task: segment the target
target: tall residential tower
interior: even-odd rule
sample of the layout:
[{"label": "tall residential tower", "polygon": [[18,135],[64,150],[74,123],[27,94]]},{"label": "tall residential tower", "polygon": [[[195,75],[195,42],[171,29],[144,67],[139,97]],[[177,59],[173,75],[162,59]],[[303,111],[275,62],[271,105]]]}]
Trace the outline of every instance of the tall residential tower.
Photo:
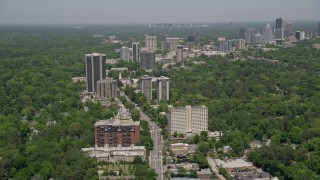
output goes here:
[{"label": "tall residential tower", "polygon": [[86,91],[92,93],[97,91],[97,81],[105,79],[106,75],[106,55],[104,54],[94,53],[92,54],[86,54],[85,56],[86,72],[87,84]]},{"label": "tall residential tower", "polygon": [[145,48],[148,50],[153,51],[157,49],[157,38],[158,37],[154,36],[145,35]]},{"label": "tall residential tower", "polygon": [[184,107],[176,107],[178,108],[173,107],[169,108],[168,114],[167,115],[169,131],[172,135],[175,132],[185,134],[189,133],[196,134],[200,134],[202,130],[203,131],[208,131],[208,108],[205,106],[188,106]]},{"label": "tall residential tower", "polygon": [[103,100],[106,101],[110,101],[111,99],[112,98],[117,96],[117,84],[116,80],[115,80],[111,78],[105,78],[107,79],[97,81],[97,99]]},{"label": "tall residential tower", "polygon": [[165,101],[169,100],[169,81],[170,79],[166,77],[162,76],[159,78],[157,78],[157,84],[158,86],[157,99],[159,103],[161,100]]},{"label": "tall residential tower", "polygon": [[135,62],[140,62],[140,43],[138,42],[133,42],[132,45],[132,60]]},{"label": "tall residential tower", "polygon": [[125,61],[129,61],[130,59],[130,55],[129,48],[126,46],[122,46],[120,50],[120,59]]},{"label": "tall residential tower", "polygon": [[151,70],[155,69],[155,51],[146,51],[144,50],[140,52],[140,68],[146,70]]},{"label": "tall residential tower", "polygon": [[141,93],[145,95],[145,96],[148,100],[152,100],[152,78],[146,75],[145,75],[141,77],[140,78],[140,89]]}]

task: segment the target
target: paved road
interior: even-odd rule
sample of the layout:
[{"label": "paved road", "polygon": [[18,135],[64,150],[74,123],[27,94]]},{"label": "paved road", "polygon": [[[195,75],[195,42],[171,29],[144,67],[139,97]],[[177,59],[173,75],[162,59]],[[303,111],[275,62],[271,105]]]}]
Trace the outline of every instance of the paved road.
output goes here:
[{"label": "paved road", "polygon": [[151,132],[151,137],[153,141],[153,149],[150,153],[149,159],[150,167],[154,169],[158,175],[158,180],[162,180],[163,178],[162,153],[162,140],[161,129],[155,122],[151,121],[151,119],[133,102],[122,92],[120,90],[120,96],[122,96],[126,97],[127,101],[132,102],[135,106],[138,111],[139,109],[140,115],[140,119],[147,121],[149,125]]},{"label": "paved road", "polygon": [[226,178],[220,174],[219,173],[218,168],[217,170],[216,164],[212,158],[211,157],[207,157],[208,162],[210,165],[213,172],[215,172],[218,178],[218,179],[222,180],[226,180]]}]

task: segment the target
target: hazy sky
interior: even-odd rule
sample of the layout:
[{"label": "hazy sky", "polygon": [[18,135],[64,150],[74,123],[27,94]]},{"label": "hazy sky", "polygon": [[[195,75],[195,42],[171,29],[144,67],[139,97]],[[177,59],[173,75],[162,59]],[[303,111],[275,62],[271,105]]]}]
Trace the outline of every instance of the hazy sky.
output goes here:
[{"label": "hazy sky", "polygon": [[273,20],[278,17],[282,17],[285,20],[320,20],[320,0],[0,0],[0,23],[27,24],[42,24],[71,23],[75,24],[84,23],[102,24],[113,23],[140,23],[171,22],[175,23],[180,22],[216,22],[257,21],[266,21]]}]

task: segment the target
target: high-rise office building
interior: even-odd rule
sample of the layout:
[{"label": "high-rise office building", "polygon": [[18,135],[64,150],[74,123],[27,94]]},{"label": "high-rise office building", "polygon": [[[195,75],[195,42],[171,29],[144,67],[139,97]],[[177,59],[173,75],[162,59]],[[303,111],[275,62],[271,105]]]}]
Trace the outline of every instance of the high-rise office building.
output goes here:
[{"label": "high-rise office building", "polygon": [[97,99],[98,99],[106,101],[110,101],[110,99],[117,96],[117,81],[111,78],[105,78],[107,79],[97,81]]},{"label": "high-rise office building", "polygon": [[275,40],[283,40],[284,36],[284,34],[283,23],[282,18],[278,18],[277,20],[276,18],[276,26],[274,30],[275,38]]},{"label": "high-rise office building", "polygon": [[284,37],[287,38],[291,36],[292,30],[292,22],[288,22],[285,24],[284,31]]},{"label": "high-rise office building", "polygon": [[320,23],[319,21],[318,28],[318,36],[320,36]]},{"label": "high-rise office building", "polygon": [[169,131],[172,135],[175,132],[185,134],[189,133],[196,134],[200,134],[202,130],[203,131],[208,131],[208,108],[205,106],[188,106],[184,107],[180,107],[174,108],[175,107],[170,107],[167,115]]},{"label": "high-rise office building", "polygon": [[155,69],[155,51],[148,51],[142,50],[140,53],[140,68],[146,70],[151,70]]},{"label": "high-rise office building", "polygon": [[246,49],[245,40],[243,39],[238,39],[237,42],[237,49],[240,50],[245,50]]},{"label": "high-rise office building", "polygon": [[245,39],[246,35],[246,29],[241,28],[239,32],[239,39]]},{"label": "high-rise office building", "polygon": [[157,49],[157,38],[156,36],[152,36],[146,35],[145,38],[145,48],[150,51],[153,51]]},{"label": "high-rise office building", "polygon": [[245,41],[248,43],[252,43],[252,40],[255,33],[256,35],[256,29],[254,28],[248,28],[247,30],[246,28],[245,37]]},{"label": "high-rise office building", "polygon": [[132,45],[132,60],[135,62],[140,62],[140,43],[138,42],[133,42]]},{"label": "high-rise office building", "polygon": [[179,38],[177,37],[166,37],[164,42],[162,44],[162,49],[164,50],[171,51],[175,51],[177,47],[179,44]]},{"label": "high-rise office building", "polygon": [[152,100],[152,78],[146,75],[145,75],[141,77],[140,78],[140,89],[141,93],[145,95],[145,96],[148,100]]},{"label": "high-rise office building", "polygon": [[302,31],[300,33],[300,40],[304,40],[305,38],[305,33],[306,32]]},{"label": "high-rise office building", "polygon": [[115,118],[113,118],[106,120],[101,120],[96,122],[95,125],[95,147],[108,147],[106,148],[113,147],[130,147],[139,144],[140,140],[140,122],[138,121],[133,121],[130,114],[128,109],[126,109],[122,106],[119,110],[118,113]]},{"label": "high-rise office building", "polygon": [[195,41],[195,42],[199,42],[200,40],[200,33],[198,32],[194,32],[193,36]]},{"label": "high-rise office building", "polygon": [[158,86],[157,99],[159,103],[161,100],[165,101],[169,100],[169,81],[170,79],[166,77],[162,76],[159,78],[157,78],[157,84]]},{"label": "high-rise office building", "polygon": [[296,31],[295,34],[296,39],[298,40],[302,40],[303,36],[302,38],[302,32],[300,31]]},{"label": "high-rise office building", "polygon": [[129,61],[130,57],[130,55],[129,48],[126,46],[122,46],[120,50],[120,59],[121,59],[125,61]]},{"label": "high-rise office building", "polygon": [[96,92],[97,86],[97,81],[100,80],[105,79],[106,75],[106,55],[104,54],[94,53],[92,54],[87,54],[85,55],[86,71],[86,76],[87,80],[86,85],[86,91],[91,93]]},{"label": "high-rise office building", "polygon": [[284,38],[284,30],[282,29],[275,29],[275,40],[283,40]]},{"label": "high-rise office building", "polygon": [[182,45],[178,45],[177,48],[176,52],[176,56],[177,62],[181,62],[183,59],[183,46]]},{"label": "high-rise office building", "polygon": [[263,40],[265,44],[266,42],[266,44],[275,42],[275,39],[271,25],[268,23],[267,25],[263,30]]},{"label": "high-rise office building", "polygon": [[255,45],[259,45],[263,43],[263,36],[260,34],[256,34],[255,33],[253,42]]},{"label": "high-rise office building", "polygon": [[275,29],[283,29],[283,23],[282,18],[277,18],[276,21],[276,25]]}]

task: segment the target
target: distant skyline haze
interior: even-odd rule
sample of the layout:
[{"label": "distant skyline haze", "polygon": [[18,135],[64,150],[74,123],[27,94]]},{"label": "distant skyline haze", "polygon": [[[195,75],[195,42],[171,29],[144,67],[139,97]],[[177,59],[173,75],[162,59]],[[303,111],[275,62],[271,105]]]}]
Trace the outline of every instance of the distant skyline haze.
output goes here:
[{"label": "distant skyline haze", "polygon": [[282,17],[284,21],[291,20],[315,20],[320,21],[320,0],[268,0],[264,1],[252,0],[202,0],[198,1],[192,0],[139,0],[135,1],[129,0],[55,0],[0,0],[0,24],[100,24],[153,23],[204,23],[227,22],[242,22],[265,21],[275,21],[276,18]]}]

